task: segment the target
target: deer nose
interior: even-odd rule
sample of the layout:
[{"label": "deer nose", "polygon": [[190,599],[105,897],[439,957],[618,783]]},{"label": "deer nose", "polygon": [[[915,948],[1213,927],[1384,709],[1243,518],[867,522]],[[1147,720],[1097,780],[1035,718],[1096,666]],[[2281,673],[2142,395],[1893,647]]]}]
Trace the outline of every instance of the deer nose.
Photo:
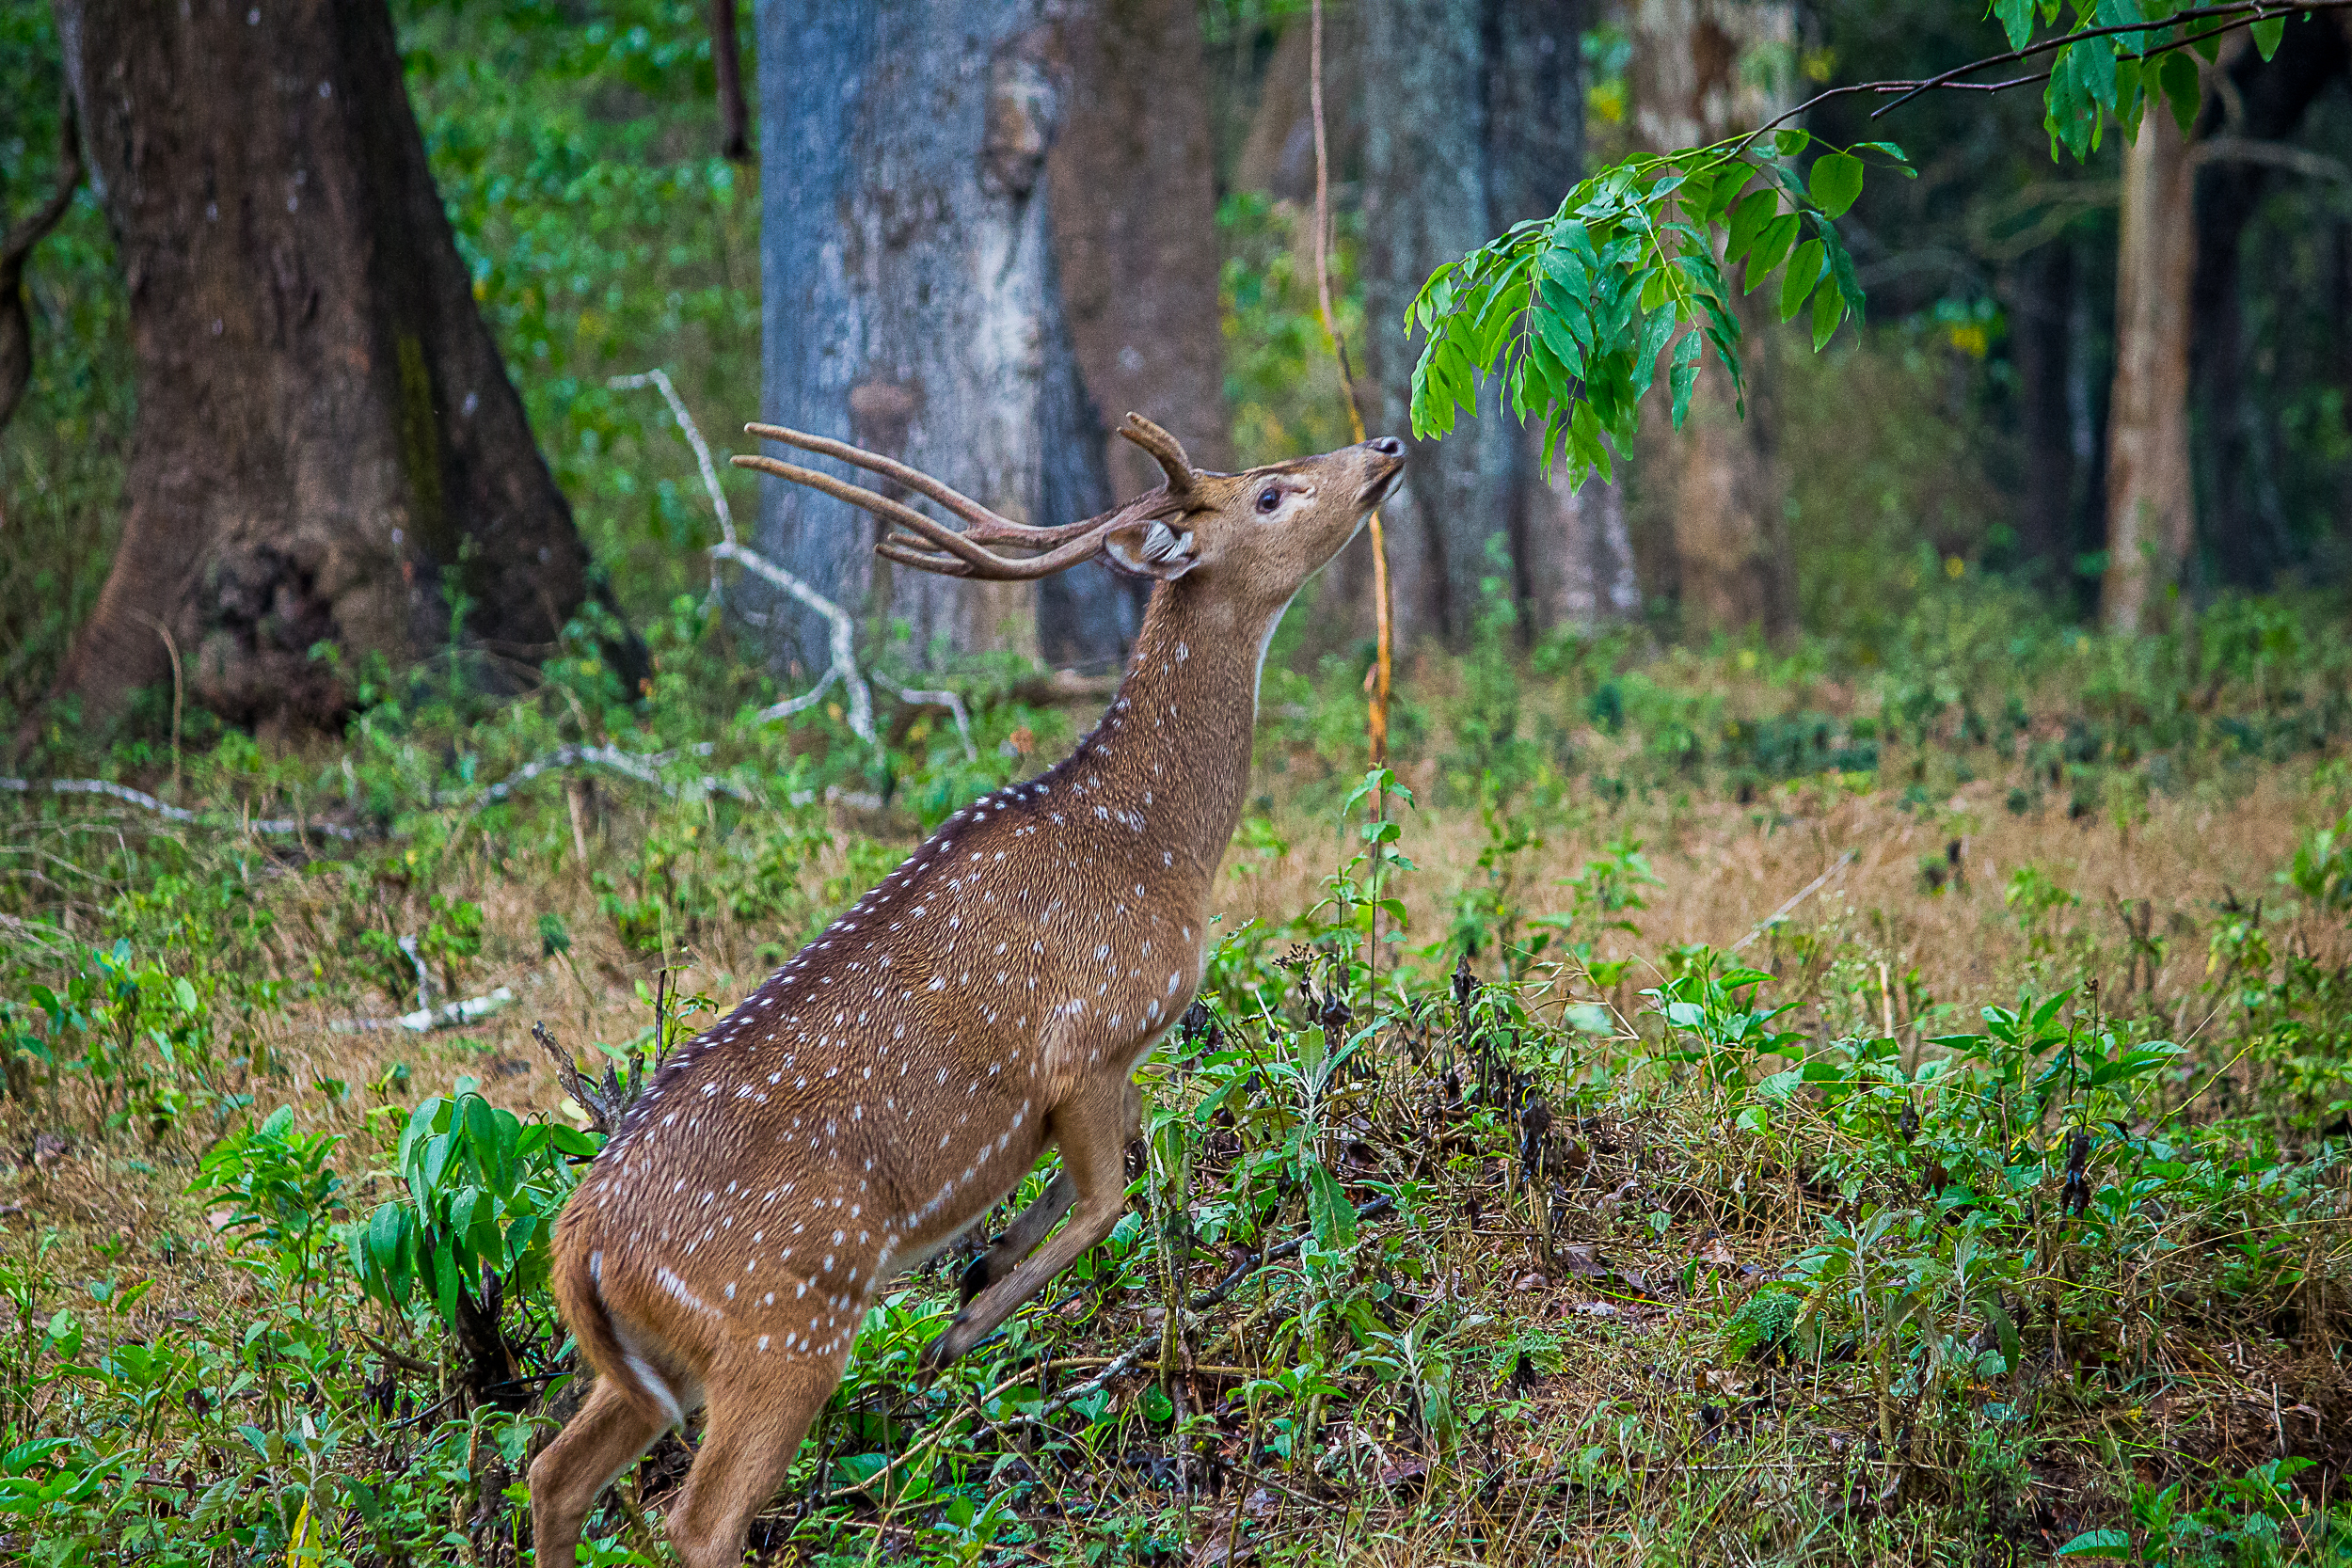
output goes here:
[{"label": "deer nose", "polygon": [[1398,438],[1391,436],[1383,436],[1368,440],[1365,444],[1370,450],[1390,457],[1401,457],[1404,453],[1404,445]]}]

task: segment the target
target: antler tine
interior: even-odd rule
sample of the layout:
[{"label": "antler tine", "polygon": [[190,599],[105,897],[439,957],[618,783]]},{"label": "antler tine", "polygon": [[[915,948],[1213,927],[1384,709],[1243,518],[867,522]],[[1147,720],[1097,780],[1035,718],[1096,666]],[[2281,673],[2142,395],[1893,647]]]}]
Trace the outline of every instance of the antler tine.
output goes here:
[{"label": "antler tine", "polygon": [[866,468],[933,499],[977,528],[994,527],[1016,530],[1019,526],[927,474],[886,456],[832,439],[770,424],[755,422],[745,425],[746,433],[759,438],[783,443]]},{"label": "antler tine", "polygon": [[1190,495],[1195,483],[1194,473],[1184,447],[1171,434],[1147,418],[1130,411],[1118,433],[1151,454],[1160,466],[1167,477],[1167,488],[1171,496],[1182,497]]},{"label": "antler tine", "polygon": [[877,553],[895,562],[946,575],[987,580],[1030,580],[1049,576],[1093,557],[1101,547],[1101,534],[1127,514],[1121,509],[1085,521],[1086,533],[1044,553],[1027,558],[1009,558],[989,554],[986,562],[978,562],[921,550],[905,535],[892,535],[877,545]]},{"label": "antler tine", "polygon": [[1045,577],[1090,557],[1100,546],[1100,531],[1122,514],[1115,512],[1052,531],[1033,531],[1067,541],[1033,558],[1013,558],[996,554],[973,540],[899,502],[821,473],[758,454],[737,454],[730,460],[737,466],[770,473],[838,499],[906,529],[946,553],[935,555],[916,549],[895,534],[876,546],[886,559],[951,576],[967,576],[989,580],[1026,580]]},{"label": "antler tine", "polygon": [[894,535],[875,546],[876,553],[888,561],[941,575],[955,577],[974,576],[972,566],[958,558],[941,553],[919,550],[903,542],[909,536]]},{"label": "antler tine", "polygon": [[748,435],[783,443],[868,469],[930,498],[964,519],[971,526],[964,536],[977,541],[1018,543],[1034,547],[1049,547],[1075,535],[1089,526],[1085,523],[1042,528],[1018,523],[984,506],[929,475],[887,456],[838,441],[778,426],[755,422],[745,425]]},{"label": "antler tine", "polygon": [[736,466],[765,472],[814,489],[905,528],[976,568],[1007,564],[1006,561],[962,534],[900,502],[822,473],[758,454],[736,454],[730,460]]}]

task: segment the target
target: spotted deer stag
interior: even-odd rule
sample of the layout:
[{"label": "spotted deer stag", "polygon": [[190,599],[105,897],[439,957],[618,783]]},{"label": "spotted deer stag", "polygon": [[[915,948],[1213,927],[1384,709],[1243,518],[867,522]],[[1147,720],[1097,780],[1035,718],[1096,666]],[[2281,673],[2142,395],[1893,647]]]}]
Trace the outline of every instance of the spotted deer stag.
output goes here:
[{"label": "spotted deer stag", "polygon": [[1139,1128],[1136,1068],[1189,1004],[1201,976],[1212,880],[1243,803],[1261,670],[1278,619],[1299,588],[1346,543],[1402,472],[1403,446],[1391,437],[1233,475],[1195,469],[1173,436],[1132,413],[1121,430],[1165,470],[1165,483],[1106,515],[1050,528],[1018,525],[901,463],[834,441],[761,424],[752,434],[867,469],[961,519],[961,531],[892,498],[764,455],[734,460],[850,502],[894,525],[877,551],[905,567],[989,580],[1034,579],[1094,558],[1155,582],[1124,683],[1100,723],[1058,767],[959,811],[878,886],[710,1029],[678,1050],[623,1119],[563,1213],[554,1236],[555,1295],[596,1379],[584,1405],[530,1471],[540,1568],[569,1568],[593,1501],[662,1432],[707,1404],[707,1431],[667,1528],[688,1568],[739,1564],[752,1518],[778,1488],[812,1418],[838,1382],[857,1324],[884,1282],[938,1253],[1014,1189],[1049,1146],[1059,1148],[1060,1173],[962,1276],[963,1307],[923,1356],[927,1374],[968,1350],[1111,1229],[1124,1203],[1124,1150]]}]

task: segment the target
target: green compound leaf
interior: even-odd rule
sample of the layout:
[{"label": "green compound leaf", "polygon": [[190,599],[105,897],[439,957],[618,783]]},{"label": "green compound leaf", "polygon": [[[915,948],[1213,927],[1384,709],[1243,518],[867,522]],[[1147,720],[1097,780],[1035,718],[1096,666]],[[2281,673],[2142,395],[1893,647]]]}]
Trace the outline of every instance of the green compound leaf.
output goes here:
[{"label": "green compound leaf", "polygon": [[[1433,273],[1406,312],[1405,327],[1422,341],[1411,376],[1410,411],[1416,435],[1441,437],[1486,397],[1499,416],[1540,424],[1546,471],[1565,455],[1572,481],[1611,472],[1665,358],[1666,412],[1677,426],[1687,418],[1708,350],[1719,357],[1736,393],[1743,391],[1740,323],[1731,308],[1735,278],[1749,293],[1786,265],[1779,300],[1785,320],[1808,308],[1817,345],[1862,306],[1862,295],[1834,222],[1855,203],[1867,177],[1864,158],[1791,128],[1772,135],[1626,161],[1580,182],[1550,218],[1526,222]],[[1911,173],[1899,147],[1873,142],[1867,148]]]}]

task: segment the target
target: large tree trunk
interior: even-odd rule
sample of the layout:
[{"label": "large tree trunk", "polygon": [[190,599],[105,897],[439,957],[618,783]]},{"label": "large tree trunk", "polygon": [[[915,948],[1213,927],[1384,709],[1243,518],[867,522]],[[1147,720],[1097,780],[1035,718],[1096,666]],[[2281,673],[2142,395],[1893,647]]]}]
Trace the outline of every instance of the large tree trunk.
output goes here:
[{"label": "large tree trunk", "polygon": [[[1062,43],[1070,85],[1068,107],[1045,164],[1054,237],[1073,346],[1090,403],[1106,422],[1136,410],[1179,435],[1197,465],[1220,470],[1232,467],[1232,420],[1225,395],[1218,288],[1220,261],[1206,79],[1198,12],[1191,0],[1100,0],[1063,24]],[[1139,624],[1140,592],[1095,598],[1122,611],[1116,626],[1085,626],[1086,602],[1057,610],[1057,578],[1043,585],[1046,655],[1055,663],[1118,656]],[[1159,470],[1139,449],[1103,431],[1098,436],[1114,495],[1133,496],[1161,482]]]},{"label": "large tree trunk", "polygon": [[342,680],[310,651],[319,641],[401,663],[450,644],[450,592],[465,599],[464,639],[501,661],[540,656],[588,592],[587,556],[483,323],[427,166],[384,0],[194,0],[166,8],[122,0],[56,0],[69,79],[85,131],[92,183],[117,232],[128,282],[139,394],[121,544],[97,607],[70,653],[56,689],[90,718],[109,718],[180,657],[191,696],[234,721],[280,728],[330,723],[348,701]]},{"label": "large tree trunk", "polygon": [[[1759,626],[1773,638],[1794,631],[1796,597],[1764,419],[1769,356],[1761,310],[1742,305],[1749,413],[1740,418],[1727,375],[1710,354],[1698,378],[1683,430],[1675,433],[1663,417],[1663,391],[1645,415],[1640,459],[1647,512],[1661,519],[1686,629],[1702,633]],[[1634,0],[1629,18],[1632,47],[1630,95],[1637,139],[1651,152],[1708,143],[1764,122],[1788,105],[1795,43],[1793,7],[1785,0]]]},{"label": "large tree trunk", "polygon": [[[891,0],[853,8],[819,0],[760,0],[756,13],[764,193],[764,418],[893,454],[1009,516],[1043,523],[1072,520],[1109,504],[1100,422],[1080,384],[1057,275],[1043,165],[1061,116],[1067,86],[1046,0]],[[1039,594],[1034,584],[977,584],[889,567],[872,557],[875,523],[842,504],[773,481],[763,491],[759,537],[780,561],[836,599],[904,625],[921,660],[939,651],[1040,653]],[[1047,628],[1046,647],[1114,650],[1122,594],[1102,567],[1087,566],[1057,590],[1067,626]],[[822,668],[823,629],[783,608],[778,658]]]},{"label": "large tree trunk", "polygon": [[2116,316],[2116,361],[2109,420],[2106,515],[2107,564],[2102,586],[2102,619],[2111,630],[2128,633],[2144,629],[2166,591],[2179,583],[2193,544],[2188,429],[2189,302],[2195,245],[2192,206],[2193,170],[2188,145],[2169,111],[2157,105],[2143,116],[2137,136],[2125,151],[2122,177]]},{"label": "large tree trunk", "polygon": [[[1580,6],[1572,0],[1374,0],[1359,10],[1365,201],[1366,420],[1380,433],[1407,436],[1410,375],[1417,349],[1397,324],[1431,272],[1521,219],[1551,214],[1581,175],[1582,106],[1579,70]],[[1395,637],[1400,647],[1429,637],[1460,642],[1479,619],[1490,578],[1525,632],[1563,620],[1621,615],[1636,602],[1620,507],[1597,485],[1578,496],[1539,477],[1540,430],[1519,426],[1490,404],[1439,442],[1415,442],[1406,484],[1386,508]],[[1369,622],[1369,545],[1360,538],[1341,560],[1336,579]],[[1288,144],[1266,131],[1257,140]]]}]

